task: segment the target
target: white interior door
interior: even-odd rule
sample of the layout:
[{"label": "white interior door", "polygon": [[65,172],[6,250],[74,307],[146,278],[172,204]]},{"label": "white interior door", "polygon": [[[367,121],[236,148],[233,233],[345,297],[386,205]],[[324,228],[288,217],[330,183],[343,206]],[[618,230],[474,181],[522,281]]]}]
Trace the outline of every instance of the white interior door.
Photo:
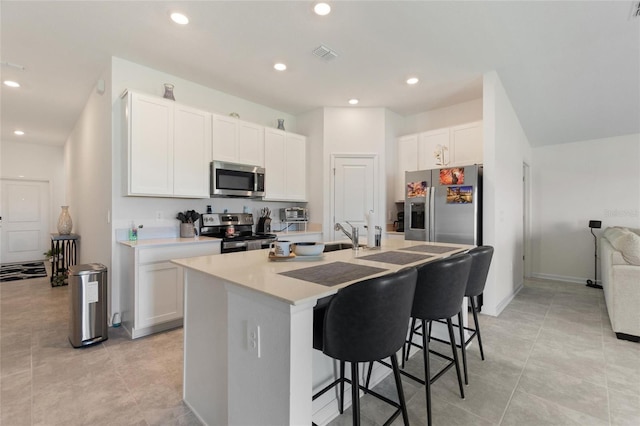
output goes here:
[{"label": "white interior door", "polygon": [[19,262],[44,259],[43,253],[50,248],[49,237],[49,182],[2,179],[0,191],[1,204],[0,247],[0,263]]},{"label": "white interior door", "polygon": [[[345,226],[347,221],[353,225],[359,227],[360,235],[365,236],[365,214],[370,211],[376,212],[377,179],[375,167],[375,156],[335,156],[333,163],[334,176],[333,195],[334,204],[333,215],[334,223],[339,222]],[[333,240],[343,239],[342,231],[334,231]]]}]

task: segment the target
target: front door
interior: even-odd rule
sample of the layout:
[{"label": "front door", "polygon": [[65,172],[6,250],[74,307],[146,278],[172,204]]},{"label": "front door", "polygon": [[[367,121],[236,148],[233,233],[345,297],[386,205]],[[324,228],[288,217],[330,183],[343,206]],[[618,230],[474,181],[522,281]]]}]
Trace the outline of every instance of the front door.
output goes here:
[{"label": "front door", "polygon": [[49,249],[49,183],[40,181],[29,181],[2,179],[0,190],[1,207],[0,218],[0,263],[8,263],[29,261],[43,259],[43,253]]},{"label": "front door", "polygon": [[[334,205],[332,231],[335,223],[339,222],[349,231],[346,221],[359,228],[360,235],[367,236],[364,227],[366,223],[365,214],[371,211],[376,212],[376,203],[377,179],[375,169],[375,156],[341,156],[334,156],[333,166],[334,176],[333,195]],[[345,238],[341,231],[334,231],[333,240],[341,240]]]}]

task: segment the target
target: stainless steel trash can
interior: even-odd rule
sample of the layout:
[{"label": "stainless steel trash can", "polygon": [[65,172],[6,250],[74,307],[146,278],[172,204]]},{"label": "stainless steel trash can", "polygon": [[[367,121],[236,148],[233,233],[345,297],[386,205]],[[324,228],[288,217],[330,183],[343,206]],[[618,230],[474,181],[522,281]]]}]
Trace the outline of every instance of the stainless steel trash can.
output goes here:
[{"label": "stainless steel trash can", "polygon": [[69,340],[72,346],[76,348],[91,345],[108,339],[107,310],[107,269],[104,265],[97,263],[75,265],[69,266],[69,275],[68,279],[70,295],[70,309]]}]

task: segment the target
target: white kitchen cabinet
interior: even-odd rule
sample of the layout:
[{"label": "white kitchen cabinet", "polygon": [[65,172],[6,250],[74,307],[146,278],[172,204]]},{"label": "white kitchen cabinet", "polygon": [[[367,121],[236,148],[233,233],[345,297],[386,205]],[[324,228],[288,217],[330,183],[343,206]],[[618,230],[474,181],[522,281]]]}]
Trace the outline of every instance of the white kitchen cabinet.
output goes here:
[{"label": "white kitchen cabinet", "polygon": [[184,313],[184,268],[171,262],[172,259],[220,254],[220,240],[201,237],[197,239],[165,239],[157,243],[152,240],[141,240],[137,242],[120,241],[120,261],[122,274],[120,278],[121,291],[120,300],[122,325],[130,334],[133,339],[181,326]]},{"label": "white kitchen cabinet", "polygon": [[125,100],[125,125],[128,161],[127,195],[136,196],[151,196],[201,198],[209,198],[209,171],[208,167],[211,155],[211,118],[209,113],[178,104],[170,100],[129,91]]},{"label": "white kitchen cabinet", "polygon": [[213,160],[235,163],[259,166],[264,166],[264,128],[256,124],[242,121],[232,117],[213,115],[212,122],[213,131],[212,142],[212,156]]},{"label": "white kitchen cabinet", "polygon": [[210,193],[209,176],[209,160],[211,156],[211,114],[200,110],[176,104],[174,110],[174,146],[173,153],[174,159],[173,166],[174,172],[173,187],[174,195],[188,197],[201,197],[208,198]]},{"label": "white kitchen cabinet", "polygon": [[265,200],[290,201],[306,201],[306,137],[274,129],[267,128],[264,135],[265,157]]},{"label": "white kitchen cabinet", "polygon": [[141,328],[150,327],[154,325],[182,318],[184,313],[183,308],[183,268],[169,262],[161,262],[159,263],[144,264],[139,266],[139,274],[138,293],[136,297],[139,301],[136,313],[136,324]]},{"label": "white kitchen cabinet", "polygon": [[419,134],[418,150],[417,154],[418,158],[418,170],[427,170],[442,167],[442,164],[438,164],[438,160],[435,155],[436,152],[441,152],[443,155],[445,164],[450,161],[450,132],[448,128],[425,132]]},{"label": "white kitchen cabinet", "polygon": [[474,164],[483,164],[483,130],[482,121],[479,121],[450,128],[451,136],[451,146],[452,156],[450,165],[459,166]]}]

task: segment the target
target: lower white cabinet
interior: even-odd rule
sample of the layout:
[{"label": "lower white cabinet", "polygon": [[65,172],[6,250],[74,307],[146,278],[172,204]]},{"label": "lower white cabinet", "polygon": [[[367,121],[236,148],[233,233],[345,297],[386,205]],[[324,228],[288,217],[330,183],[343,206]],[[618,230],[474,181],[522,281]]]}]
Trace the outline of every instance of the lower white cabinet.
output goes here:
[{"label": "lower white cabinet", "polygon": [[155,263],[140,265],[138,276],[139,280],[137,297],[139,301],[136,313],[136,324],[143,328],[182,318],[184,313],[183,302],[183,289],[184,285],[183,274],[183,268],[170,262]]},{"label": "lower white cabinet", "polygon": [[120,300],[122,325],[129,333],[133,339],[182,326],[184,311],[184,268],[173,263],[169,260],[174,259],[220,254],[220,240],[211,239],[210,241],[192,241],[167,244],[165,239],[162,244],[154,244],[153,240],[141,241],[134,243],[122,242],[120,255],[121,269],[121,291]]}]

